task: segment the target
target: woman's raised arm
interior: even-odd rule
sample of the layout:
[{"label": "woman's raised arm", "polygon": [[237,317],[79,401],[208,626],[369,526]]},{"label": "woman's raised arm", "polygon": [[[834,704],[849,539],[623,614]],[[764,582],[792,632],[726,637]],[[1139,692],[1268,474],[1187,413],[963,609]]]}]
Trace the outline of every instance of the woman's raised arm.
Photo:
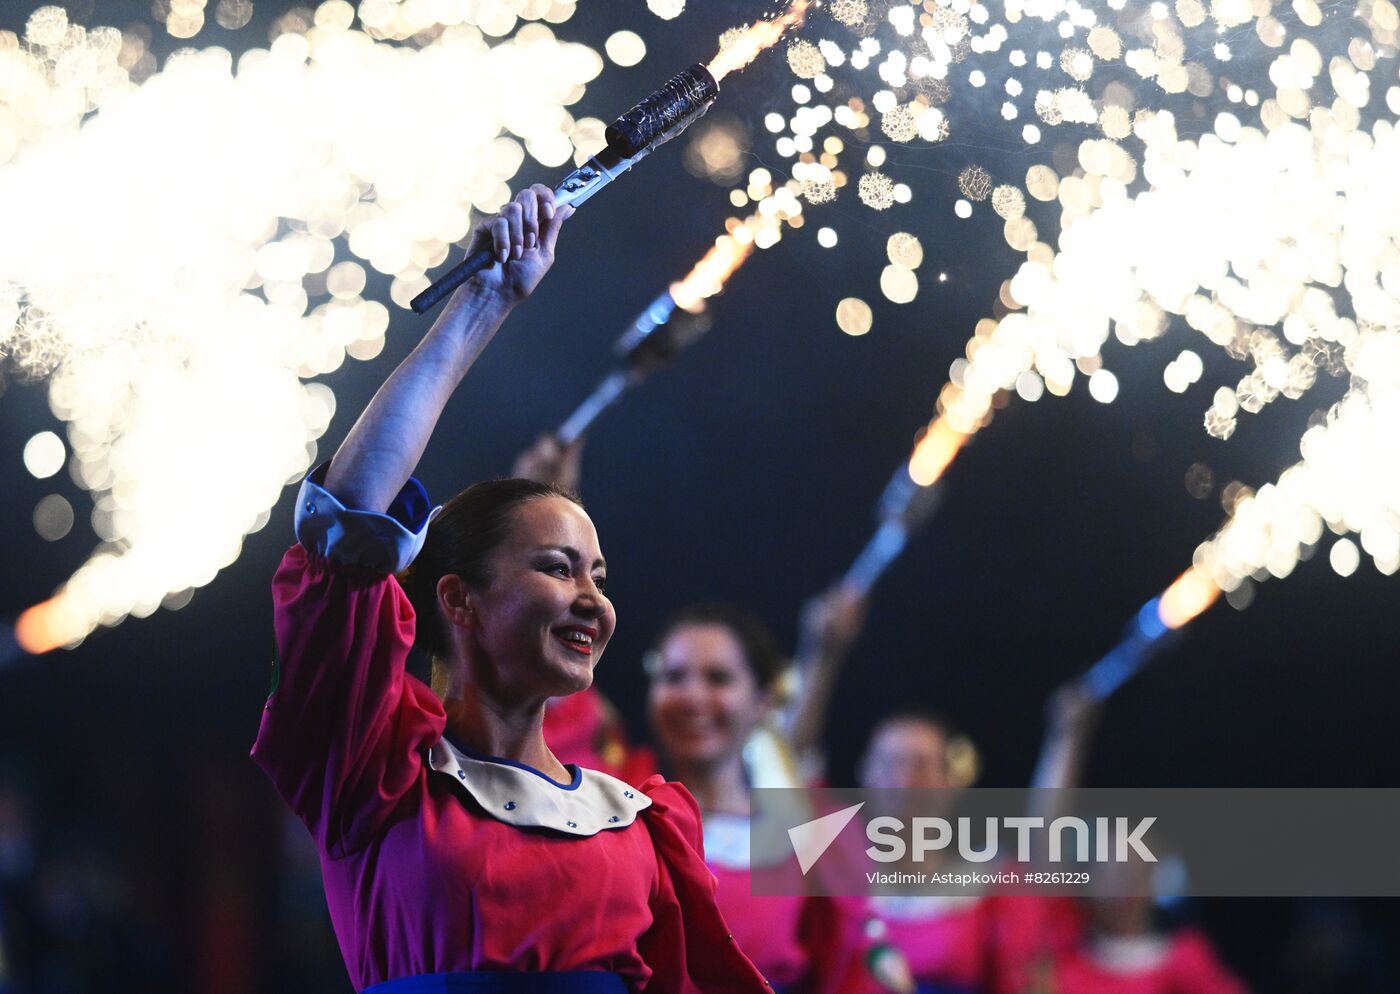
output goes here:
[{"label": "woman's raised arm", "polygon": [[412,473],[451,394],[510,312],[533,291],[553,263],[559,230],[574,210],[570,206],[556,209],[551,189],[538,184],[521,193],[499,213],[478,227],[472,251],[488,243],[497,251],[498,263],[469,280],[452,297],[428,333],[383,384],[333,457],[323,485],[347,507],[384,513]]},{"label": "woman's raised arm", "polygon": [[821,739],[836,683],[841,670],[864,627],[868,608],[868,594],[841,582],[807,602],[801,612],[799,636],[794,661],[803,686],[786,717],[786,728],[790,746],[802,770],[815,776],[822,774]]},{"label": "woman's raised arm", "polygon": [[1078,680],[1062,686],[1052,694],[1047,710],[1047,730],[1031,785],[1033,788],[1077,788],[1081,785],[1091,743],[1103,710],[1103,703],[1095,699]]}]

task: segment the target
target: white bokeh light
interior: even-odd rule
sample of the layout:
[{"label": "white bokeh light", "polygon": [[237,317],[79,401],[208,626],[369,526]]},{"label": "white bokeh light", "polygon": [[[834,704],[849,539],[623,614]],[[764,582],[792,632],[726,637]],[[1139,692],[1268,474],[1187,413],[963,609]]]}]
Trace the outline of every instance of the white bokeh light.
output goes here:
[{"label": "white bokeh light", "polygon": [[66,456],[66,449],[61,439],[52,431],[45,431],[36,434],[27,441],[23,450],[23,462],[28,472],[37,479],[45,479],[53,476],[62,469]]}]

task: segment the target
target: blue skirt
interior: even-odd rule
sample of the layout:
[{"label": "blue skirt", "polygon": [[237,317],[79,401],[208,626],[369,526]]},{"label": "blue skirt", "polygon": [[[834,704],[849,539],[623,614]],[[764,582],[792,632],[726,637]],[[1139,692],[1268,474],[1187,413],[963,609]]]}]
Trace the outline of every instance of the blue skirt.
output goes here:
[{"label": "blue skirt", "polygon": [[628,994],[628,988],[619,974],[609,972],[587,971],[570,971],[547,973],[483,972],[459,972],[422,975],[391,980],[366,988],[362,994]]}]

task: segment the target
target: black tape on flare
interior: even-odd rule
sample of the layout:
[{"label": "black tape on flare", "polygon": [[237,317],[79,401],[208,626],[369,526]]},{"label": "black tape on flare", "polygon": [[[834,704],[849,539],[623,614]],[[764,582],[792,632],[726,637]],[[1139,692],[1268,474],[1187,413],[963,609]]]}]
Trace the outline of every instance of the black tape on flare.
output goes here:
[{"label": "black tape on flare", "polygon": [[631,158],[658,141],[663,140],[678,126],[682,127],[705,110],[719,95],[718,83],[704,64],[696,64],[675,76],[660,89],[636,105],[606,129],[605,136],[609,147],[625,158]]}]

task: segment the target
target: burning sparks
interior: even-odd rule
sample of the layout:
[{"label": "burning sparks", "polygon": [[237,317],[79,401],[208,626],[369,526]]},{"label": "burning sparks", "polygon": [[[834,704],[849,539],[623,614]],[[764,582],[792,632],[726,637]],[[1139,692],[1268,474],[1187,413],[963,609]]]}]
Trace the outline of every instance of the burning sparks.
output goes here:
[{"label": "burning sparks", "polygon": [[959,188],[965,197],[973,201],[983,201],[992,195],[993,184],[990,176],[986,170],[979,166],[972,166],[965,169],[960,173],[958,181]]},{"label": "burning sparks", "polygon": [[728,279],[747,259],[754,247],[752,231],[747,227],[739,227],[735,232],[722,235],[685,278],[670,287],[671,296],[679,307],[695,313],[702,309],[704,300],[720,292]]},{"label": "burning sparks", "polygon": [[909,460],[908,471],[914,482],[923,487],[929,487],[939,479],[969,439],[970,435],[955,429],[942,417],[933,420],[917,444]]},{"label": "burning sparks", "polygon": [[[937,478],[964,440],[989,422],[1002,394],[1012,391],[1027,401],[1068,394],[1077,375],[1087,376],[1090,395],[1106,403],[1116,399],[1119,382],[1101,363],[1104,346],[1149,344],[1169,333],[1196,335],[1248,368],[1215,391],[1204,419],[1209,434],[1229,439],[1241,419],[1281,399],[1303,399],[1324,377],[1351,378],[1351,391],[1303,436],[1302,461],[1274,482],[1231,502],[1232,519],[1199,552],[1191,578],[1199,611],[1204,590],[1238,592],[1254,578],[1286,575],[1327,530],[1361,536],[1332,544],[1338,573],[1354,571],[1353,554],[1367,553],[1383,573],[1400,569],[1400,500],[1384,438],[1395,412],[1389,386],[1400,373],[1400,278],[1393,249],[1400,227],[1400,198],[1388,178],[1400,173],[1400,143],[1391,119],[1400,112],[1400,87],[1378,82],[1394,76],[1398,21],[1390,4],[1360,6],[1353,22],[1325,24],[1316,3],[1297,3],[1288,29],[1262,5],[1187,1],[1143,7],[1017,2],[1000,10],[977,0],[894,5],[877,19],[863,0],[835,0],[827,7],[839,36],[813,39],[827,68],[794,91],[795,115],[768,115],[778,155],[795,160],[793,175],[817,162],[825,139],[869,141],[872,119],[888,139],[918,146],[948,137],[961,93],[995,87],[1001,114],[980,116],[1055,158],[1029,167],[1023,185],[995,185],[987,168],[972,165],[941,195],[959,217],[972,218],[974,202],[990,200],[1009,246],[1027,257],[1002,288],[998,318],[980,321],[963,357],[954,363],[919,458],[923,479]],[[871,148],[857,191],[865,206],[885,211],[911,198],[877,146]],[[1194,350],[1176,348],[1163,376],[1170,390],[1183,392],[1203,378],[1205,365]],[[893,255],[879,282],[890,300],[912,299],[913,268],[899,269]],[[1093,129],[1074,144],[1047,140],[1051,129]],[[1183,135],[1176,122],[1204,115],[1210,131]],[[813,204],[840,190],[810,182]],[[1245,84],[1246,67],[1267,69]]]},{"label": "burning sparks", "polygon": [[894,183],[883,173],[872,171],[862,176],[858,184],[858,193],[861,200],[865,205],[875,210],[886,210],[895,204]]},{"label": "burning sparks", "polygon": [[[830,0],[830,36],[791,42],[792,106],[768,110],[765,124],[791,178],[758,168],[742,178],[748,138],[718,127],[694,134],[690,168],[734,188],[728,231],[672,293],[683,308],[700,309],[749,255],[805,224],[804,207],[855,195],[871,210],[890,211],[917,195],[901,170],[973,116],[1034,162],[1021,184],[995,183],[987,167],[920,169],[936,198],[973,224],[994,223],[1023,260],[1002,286],[995,317],[979,322],[938,397],[938,413],[910,460],[911,475],[932,483],[1012,391],[1027,402],[1068,393],[1079,375],[1104,403],[1119,391],[1102,351],[1182,335],[1243,365],[1224,382],[1206,384],[1205,431],[1221,441],[1272,402],[1303,399],[1329,378],[1351,388],[1302,436],[1299,463],[1254,493],[1234,495],[1227,524],[1199,549],[1186,591],[1162,599],[1203,609],[1202,578],[1229,595],[1266,576],[1286,576],[1330,531],[1336,572],[1355,572],[1363,552],[1384,573],[1400,570],[1400,487],[1393,465],[1400,355],[1400,210],[1394,5],[1362,3],[1348,23],[1321,24],[1317,4],[1299,0],[1287,27],[1262,4],[1184,0],[1154,6],[1023,0],[996,6],[971,0],[886,4]],[[8,232],[0,246],[0,344],[26,375],[49,376],[52,408],[69,423],[70,470],[96,497],[92,523],[104,543],[55,599],[24,616],[16,634],[33,651],[76,641],[97,625],[179,603],[235,557],[287,481],[305,471],[336,408],[330,389],[304,381],[382,349],[389,310],[366,297],[366,265],[392,278],[391,299],[404,304],[470,228],[470,212],[499,206],[527,153],[547,167],[580,160],[601,145],[603,122],[568,113],[603,64],[596,51],[559,42],[545,25],[573,12],[567,0],[477,0],[470,4],[332,0],[279,19],[275,44],[238,60],[219,49],[183,53],[160,72],[139,33],[75,28],[57,6],[35,12],[24,40],[0,37],[0,201]],[[795,0],[781,16],[733,33],[709,68],[717,80],[741,68],[803,21],[809,2]],[[915,300],[924,250],[911,232],[891,238],[879,288],[896,304]],[[1200,354],[1173,344],[1162,379],[1181,393],[1207,378]],[[165,4],[167,30],[183,38],[202,29],[206,3]],[[853,336],[871,330],[870,306],[850,296],[836,306],[837,327]],[[226,28],[248,23],[251,3],[217,0],[211,18]],[[644,57],[642,39],[620,31],[607,48],[618,65]],[[45,503],[45,537],[71,529],[72,510]],[[684,0],[648,0],[658,17],[680,15]],[[900,162],[887,162],[881,136],[901,144]],[[52,469],[55,448],[45,441],[34,464]],[[840,163],[848,148],[868,150],[864,162]],[[818,244],[836,246],[836,228],[822,227]],[[189,479],[200,480],[201,503],[188,499]]]},{"label": "burning sparks", "polygon": [[869,12],[867,0],[831,0],[829,5],[831,14],[834,19],[849,26],[856,26],[861,24],[869,17]]},{"label": "burning sparks", "polygon": [[999,216],[1008,221],[1020,218],[1024,215],[1026,207],[1024,196],[1018,188],[1008,185],[1000,185],[993,190],[991,200],[993,209]]},{"label": "burning sparks", "polygon": [[[801,26],[811,0],[792,0],[785,12],[773,20],[761,21],[745,29],[739,30],[722,43],[720,51],[708,67],[716,81],[722,81],[728,74],[745,68],[763,51],[777,43],[790,28]],[[815,52],[817,59],[821,58],[820,54]]]},{"label": "burning sparks", "polygon": [[917,120],[912,112],[907,106],[897,105],[882,115],[881,122],[881,129],[887,137],[894,141],[902,143],[909,142],[919,135],[920,131]]},{"label": "burning sparks", "polygon": [[836,311],[836,321],[839,328],[845,334],[856,337],[869,333],[873,324],[873,312],[866,302],[858,298],[850,297],[842,299],[838,304]]},{"label": "burning sparks", "polygon": [[1193,567],[1184,573],[1161,595],[1158,607],[1158,614],[1161,621],[1168,629],[1175,629],[1184,626],[1211,606],[1219,597],[1221,589],[1207,574]]},{"label": "burning sparks", "polygon": [[915,270],[922,264],[924,253],[922,245],[917,237],[907,232],[898,232],[887,239],[887,255],[891,264],[910,270]]},{"label": "burning sparks", "polygon": [[[24,375],[49,378],[50,407],[67,423],[71,473],[96,498],[91,521],[102,543],[52,599],[22,615],[15,636],[32,653],[72,644],[99,626],[182,603],[240,555],[243,536],[262,527],[283,487],[308,469],[336,407],[331,389],[306,380],[379,353],[389,321],[388,308],[365,297],[365,264],[392,278],[391,296],[402,304],[426,283],[424,273],[470,232],[472,210],[496,210],[528,152],[547,166],[566,162],[592,130],[567,112],[603,66],[593,49],[559,41],[545,24],[524,24],[504,41],[496,29],[516,27],[515,5],[491,2],[472,7],[483,19],[441,27],[421,49],[380,43],[424,13],[422,5],[365,3],[358,10],[366,31],[351,30],[342,5],[325,5],[304,33],[282,33],[269,49],[233,58],[224,49],[185,50],[138,87],[128,72],[146,53],[112,28],[73,28],[56,7],[36,12],[26,47],[0,45],[0,104],[17,110],[0,119],[0,207],[7,220],[0,246],[0,345]],[[46,506],[41,531],[50,538],[72,526],[60,507]],[[36,453],[36,468],[51,468],[52,444]]]},{"label": "burning sparks", "polygon": [[786,55],[789,67],[795,76],[804,79],[812,79],[824,72],[827,67],[825,59],[815,45],[803,40],[795,40],[789,44]]},{"label": "burning sparks", "polygon": [[1365,391],[1354,389],[1330,413],[1327,422],[1307,430],[1301,441],[1302,459],[1274,481],[1235,503],[1231,517],[1216,535],[1197,549],[1195,563],[1228,593],[1256,578],[1288,576],[1306,552],[1320,541],[1326,530],[1355,534],[1379,571],[1389,576],[1400,570],[1400,465],[1378,454],[1393,451],[1395,431],[1400,430],[1400,396],[1395,369],[1390,370],[1390,381],[1368,381]]},{"label": "burning sparks", "polygon": [[821,179],[819,180],[806,180],[803,185],[803,195],[811,204],[820,204],[827,203],[835,199],[837,195],[837,187],[832,179]]}]

